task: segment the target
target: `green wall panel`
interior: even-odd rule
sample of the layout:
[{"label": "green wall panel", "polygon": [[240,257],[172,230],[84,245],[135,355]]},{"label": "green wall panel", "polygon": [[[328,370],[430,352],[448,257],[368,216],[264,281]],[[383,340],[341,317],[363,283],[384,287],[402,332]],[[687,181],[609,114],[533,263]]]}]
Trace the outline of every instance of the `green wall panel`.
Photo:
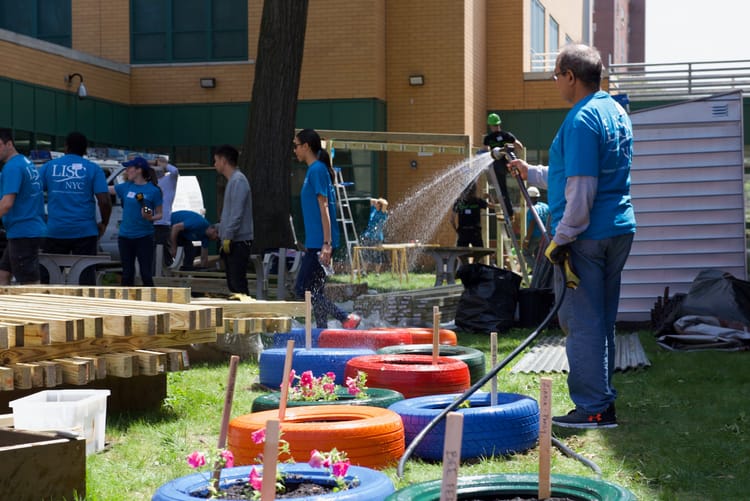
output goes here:
[{"label": "green wall panel", "polygon": [[8,81],[0,80],[0,127],[10,128],[13,124],[12,109],[12,84]]},{"label": "green wall panel", "polygon": [[246,130],[249,117],[249,103],[239,104],[235,104],[215,105],[210,107],[210,142],[215,145],[228,144],[241,144],[244,140]]},{"label": "green wall panel", "polygon": [[130,121],[130,109],[128,106],[117,104],[112,104],[112,138],[111,143],[116,146],[120,146],[124,147],[131,144]]},{"label": "green wall panel", "polygon": [[316,101],[308,100],[298,102],[298,106],[295,121],[296,127],[302,129],[306,128],[329,129],[333,129],[333,121],[331,115],[331,106],[329,101]]},{"label": "green wall panel", "polygon": [[166,145],[174,143],[172,135],[172,107],[160,105],[161,106],[139,106],[131,108],[131,142],[130,146],[136,148],[153,145]]},{"label": "green wall panel", "polygon": [[76,104],[74,100],[69,94],[61,93],[56,93],[55,96],[56,105],[55,109],[56,131],[56,135],[61,136],[65,136],[70,132],[75,130],[76,126],[76,117],[75,112],[76,108]]},{"label": "green wall panel", "polygon": [[55,93],[49,90],[40,88],[36,88],[35,93],[35,132],[39,132],[49,134],[55,134],[56,130],[56,104]]},{"label": "green wall panel", "polygon": [[551,143],[568,110],[564,109],[561,110],[494,110],[502,117],[502,129],[511,132],[527,147],[533,149],[547,149]]},{"label": "green wall panel", "polygon": [[97,134],[96,127],[95,101],[90,99],[76,99],[74,106],[76,117],[75,127],[77,131],[81,132],[93,141],[94,141]]},{"label": "green wall panel", "polygon": [[[208,106],[199,105],[201,106],[174,107],[172,121],[172,129],[173,145],[184,146],[206,144],[210,136],[209,132],[210,122],[210,111]],[[171,144],[169,143],[159,143],[162,144]]]},{"label": "green wall panel", "polygon": [[34,109],[34,87],[29,85],[18,83],[14,83],[12,93],[12,114],[13,128],[19,130],[34,131],[34,120],[35,116]]},{"label": "green wall panel", "polygon": [[113,123],[113,107],[111,103],[100,101],[95,101],[94,106],[95,122],[97,142],[101,142],[111,144],[115,142]]}]

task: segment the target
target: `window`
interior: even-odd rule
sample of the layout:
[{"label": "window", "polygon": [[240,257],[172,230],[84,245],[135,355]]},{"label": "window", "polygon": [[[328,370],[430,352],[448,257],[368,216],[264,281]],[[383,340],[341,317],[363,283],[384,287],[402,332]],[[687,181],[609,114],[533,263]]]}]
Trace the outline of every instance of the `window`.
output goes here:
[{"label": "window", "polygon": [[550,15],[549,22],[549,52],[553,54],[559,52],[559,23]]},{"label": "window", "polygon": [[247,59],[247,0],[131,0],[131,57],[133,63],[153,63],[242,60]]},{"label": "window", "polygon": [[[543,62],[545,49],[545,9],[539,0],[531,0],[531,36],[530,45],[532,66],[531,64],[532,71],[544,71],[544,66]],[[542,60],[542,64],[536,64],[535,62],[540,56]]]},{"label": "window", "polygon": [[23,3],[23,7],[19,7],[19,2],[15,0],[0,0],[0,28],[4,29],[52,43],[68,47],[72,47],[71,8],[71,0],[28,0]]}]

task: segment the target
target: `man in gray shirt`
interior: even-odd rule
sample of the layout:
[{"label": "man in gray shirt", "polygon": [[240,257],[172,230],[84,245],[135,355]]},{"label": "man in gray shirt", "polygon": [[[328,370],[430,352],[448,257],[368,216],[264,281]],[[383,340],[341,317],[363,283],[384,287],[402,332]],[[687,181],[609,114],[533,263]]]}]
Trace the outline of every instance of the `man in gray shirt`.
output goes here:
[{"label": "man in gray shirt", "polygon": [[227,183],[224,193],[221,215],[218,225],[219,238],[221,242],[221,254],[224,264],[228,288],[230,292],[249,295],[246,274],[253,237],[252,198],[250,186],[246,177],[237,167],[239,154],[236,148],[230,145],[222,145],[214,152],[214,166],[217,172],[227,178]]}]

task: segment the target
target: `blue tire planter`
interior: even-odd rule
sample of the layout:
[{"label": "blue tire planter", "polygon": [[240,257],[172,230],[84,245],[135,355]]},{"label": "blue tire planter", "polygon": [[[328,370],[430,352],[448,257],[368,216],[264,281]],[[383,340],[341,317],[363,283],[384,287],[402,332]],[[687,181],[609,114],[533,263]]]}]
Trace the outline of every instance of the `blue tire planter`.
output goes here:
[{"label": "blue tire planter", "polygon": [[[457,409],[464,417],[461,459],[468,459],[504,455],[527,450],[533,447],[538,440],[539,418],[539,409],[536,400],[524,395],[508,393],[498,393],[497,405],[490,406],[490,393],[476,393],[469,398],[471,407]],[[393,404],[388,408],[402,416],[407,447],[412,441],[426,426],[430,422],[457,398],[460,394],[444,394],[406,399]],[[414,455],[427,460],[441,460],[443,455],[445,428],[444,419],[428,433],[414,450]]]},{"label": "blue tire planter", "polygon": [[[352,466],[348,470],[345,479],[350,482],[356,477],[359,481],[359,485],[343,491],[310,497],[293,498],[301,501],[330,500],[351,501],[362,500],[381,501],[395,490],[392,482],[388,476],[381,472],[368,468]],[[161,486],[152,497],[152,501],[193,501],[206,498],[194,495],[206,491],[208,479],[212,473],[208,472],[198,473],[179,478]],[[334,485],[329,472],[324,469],[313,468],[305,463],[280,463],[277,468],[286,473],[303,476],[303,481],[324,485]],[[237,480],[244,480],[248,478],[252,467],[247,465],[242,467],[226,468],[222,470],[219,487],[225,486]],[[262,466],[255,466],[256,470],[262,475]]]},{"label": "blue tire planter", "polygon": [[[309,401],[287,400],[287,407],[295,407],[315,405],[363,405],[376,407],[387,408],[394,403],[404,399],[403,395],[395,390],[376,388],[369,388],[366,393],[368,394],[368,398],[357,398],[349,394],[347,387],[342,387],[335,390],[339,400],[321,401]],[[258,412],[267,410],[278,409],[280,402],[280,392],[272,392],[267,394],[256,397],[252,402],[251,412]]]},{"label": "blue tire planter", "polygon": [[[305,371],[310,370],[316,378],[330,371],[336,375],[335,382],[339,384],[344,384],[346,363],[353,358],[365,355],[373,355],[375,351],[367,349],[355,349],[315,348],[311,349],[295,348],[292,363],[292,367],[298,375]],[[264,351],[260,354],[259,365],[259,382],[266,387],[273,389],[279,388],[283,380],[284,363],[286,356],[286,348],[273,348]]]},{"label": "blue tire planter", "polygon": [[[283,333],[274,333],[271,348],[285,348],[289,340],[294,340],[295,344],[295,348],[305,348],[305,328],[292,328],[289,332]],[[318,347],[318,341],[320,334],[324,329],[322,328],[311,328],[311,347],[314,348]]]},{"label": "blue tire planter", "polygon": [[[490,474],[478,476],[459,477],[457,488],[458,499],[482,500],[487,499],[508,499],[532,497],[536,498],[538,491],[538,474]],[[560,475],[552,474],[551,479],[551,495],[560,498],[568,498],[581,501],[636,501],[636,497],[627,489],[606,481],[568,475]],[[439,501],[441,491],[441,479],[412,485],[399,490],[387,497],[385,501]]]}]

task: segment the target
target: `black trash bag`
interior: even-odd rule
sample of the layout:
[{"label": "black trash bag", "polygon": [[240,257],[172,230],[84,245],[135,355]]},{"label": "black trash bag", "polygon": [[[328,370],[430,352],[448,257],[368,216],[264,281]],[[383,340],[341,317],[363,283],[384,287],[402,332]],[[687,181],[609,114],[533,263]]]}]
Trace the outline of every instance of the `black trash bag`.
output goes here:
[{"label": "black trash bag", "polygon": [[464,286],[464,291],[461,296],[456,310],[455,323],[457,328],[464,331],[480,333],[505,332],[513,326],[521,279],[519,275],[511,271],[481,264],[474,263],[460,266],[456,274]]},{"label": "black trash bag", "polygon": [[688,292],[670,313],[659,331],[663,333],[674,332],[673,325],[679,318],[688,315],[709,316],[716,317],[722,321],[737,322],[750,327],[750,282],[738,279],[729,273],[716,269],[707,269],[700,272],[694,280]]}]

